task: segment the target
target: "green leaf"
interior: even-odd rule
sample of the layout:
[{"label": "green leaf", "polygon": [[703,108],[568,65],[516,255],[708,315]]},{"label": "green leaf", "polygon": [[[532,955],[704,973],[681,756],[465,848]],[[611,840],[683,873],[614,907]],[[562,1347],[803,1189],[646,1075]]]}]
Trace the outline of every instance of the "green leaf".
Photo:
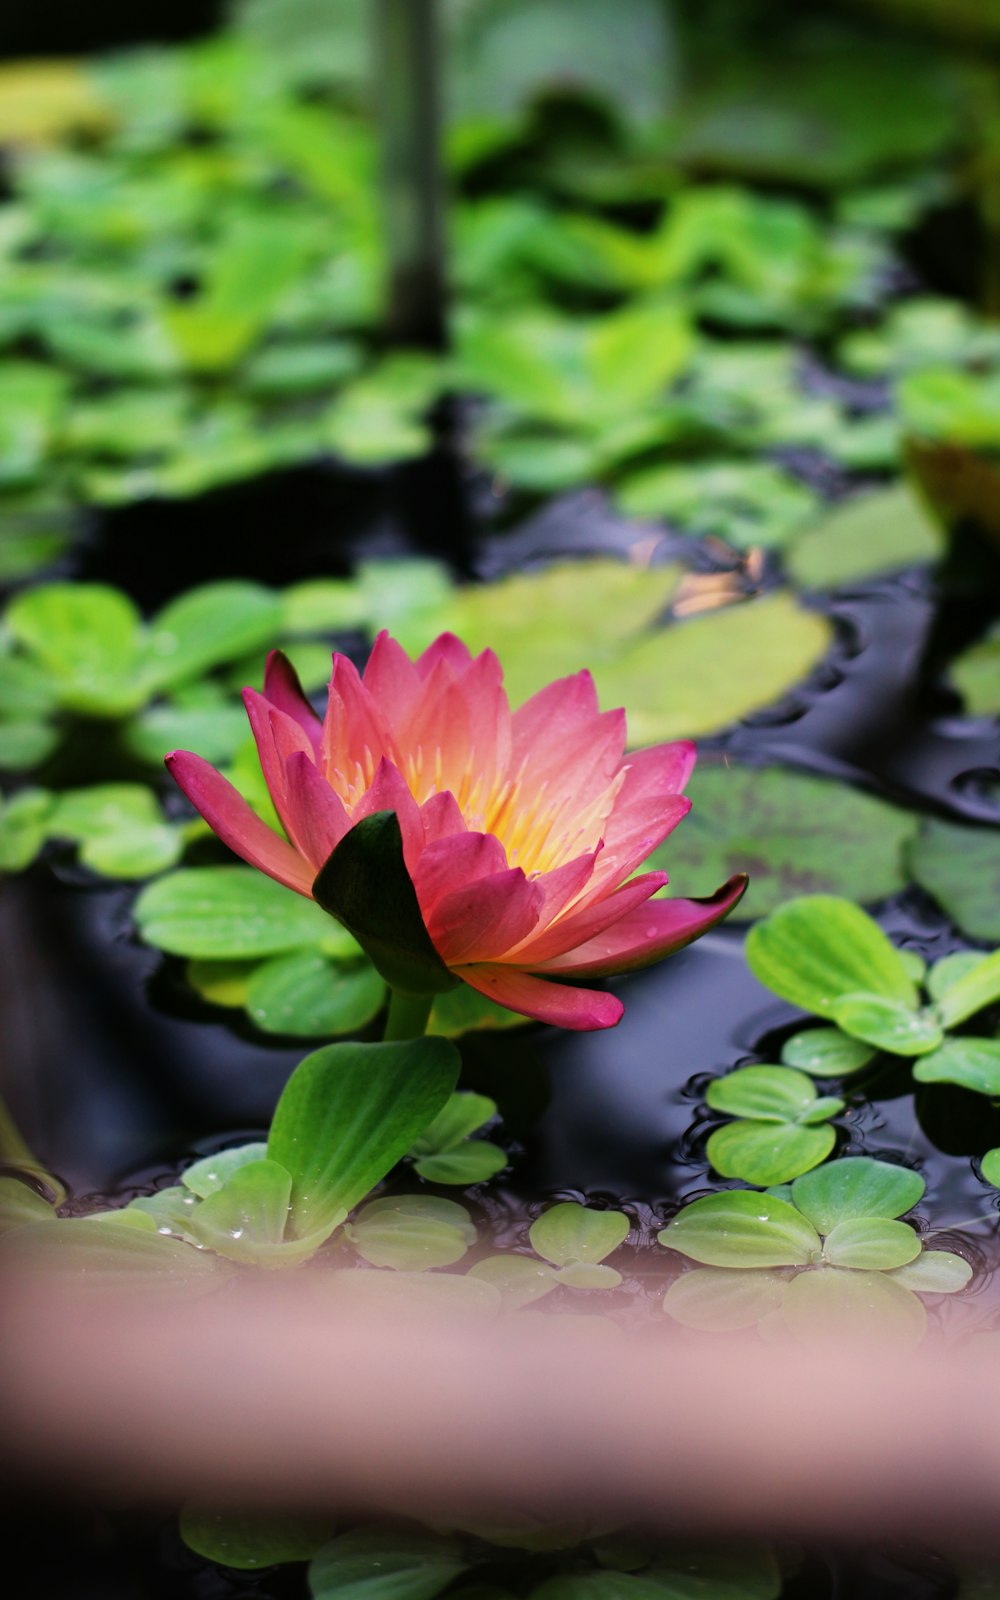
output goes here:
[{"label": "green leaf", "polygon": [[865,1341],[890,1339],[897,1345],[911,1349],[921,1342],[926,1330],[926,1313],[917,1296],[888,1273],[825,1267],[819,1270],[798,1274],[786,1287],[781,1312],[792,1333],[801,1341],[829,1348],[832,1342],[853,1339]]},{"label": "green leaf", "polygon": [[1000,1039],[977,1038],[963,1036],[947,1039],[938,1049],[914,1062],[913,1075],[917,1082],[947,1082],[992,1097],[1000,1097]]},{"label": "green leaf", "polygon": [[373,1266],[419,1271],[448,1266],[461,1259],[476,1240],[476,1230],[463,1206],[446,1199],[423,1194],[381,1197],[363,1206],[344,1232],[359,1254]]},{"label": "green leaf", "polygon": [[735,1189],[705,1196],[688,1203],[657,1237],[660,1243],[704,1264],[741,1269],[808,1264],[821,1258],[821,1239],[804,1215],[794,1206],[779,1198]]},{"label": "green leaf", "polygon": [[356,1529],[337,1537],[316,1556],[309,1569],[309,1589],[313,1600],[432,1600],[469,1566],[457,1541],[424,1533],[375,1528]]},{"label": "green leaf", "polygon": [[301,1517],[215,1510],[199,1502],[188,1502],[180,1510],[179,1530],[185,1545],[207,1560],[225,1567],[251,1571],[270,1566],[311,1560],[330,1539],[336,1525],[331,1517]]},{"label": "green leaf", "polygon": [[217,959],[237,959],[275,955],[322,944],[329,920],[319,906],[250,868],[222,866],[180,870],[146,886],[135,903],[134,914],[143,940],[172,954]]},{"label": "green leaf", "polygon": [[124,741],[128,749],[142,760],[159,765],[170,751],[177,749],[196,751],[205,759],[215,764],[228,763],[246,738],[247,726],[246,713],[241,705],[223,704],[210,707],[182,707],[175,704],[149,706],[125,726]]},{"label": "green leaf", "polygon": [[897,1218],[917,1204],[924,1192],[924,1180],[913,1170],[864,1157],[847,1157],[826,1165],[795,1180],[792,1185],[792,1198],[795,1205],[822,1235],[828,1235],[839,1223],[859,1218]]},{"label": "green leaf", "polygon": [[143,679],[152,690],[195,680],[212,667],[256,649],[263,650],[277,638],[283,608],[278,595],[260,585],[239,580],[206,584],[183,594],[159,611],[148,631]]},{"label": "green leaf", "polygon": [[332,962],[318,952],[302,951],[271,959],[256,969],[249,981],[245,1005],[255,1024],[265,1032],[296,1037],[319,1037],[349,1034],[361,1029],[377,1015],[386,1000],[385,983],[368,962],[346,966]]},{"label": "green leaf", "polygon": [[252,394],[270,398],[315,393],[325,394],[358,372],[363,365],[364,351],[360,344],[345,338],[305,343],[275,343],[264,348],[245,365],[241,373],[242,384]]},{"label": "green leaf", "polygon": [[763,1188],[789,1181],[819,1164],[831,1153],[836,1141],[836,1131],[830,1127],[808,1127],[787,1123],[740,1120],[715,1130],[707,1141],[706,1152],[713,1168],[723,1177],[734,1177]]},{"label": "green leaf", "polygon": [[278,1100],[268,1140],[268,1157],[286,1167],[293,1177],[291,1232],[302,1238],[351,1210],[406,1152],[414,1140],[441,1110],[457,1080],[460,1060],[453,1046],[439,1038],[421,1038],[398,1043],[365,1044],[339,1043],[323,1047],[299,1063]]},{"label": "green leaf", "polygon": [[814,1028],[799,1031],[789,1037],[781,1048],[782,1063],[821,1078],[847,1076],[868,1064],[877,1052],[863,1041],[853,1038],[836,1028]]},{"label": "green leaf", "polygon": [[23,591],[8,604],[4,623],[13,637],[41,663],[58,687],[60,702],[68,708],[88,714],[120,715],[141,702],[142,692],[135,681],[141,656],[141,617],[132,602],[119,590],[96,584],[51,584]]},{"label": "green leaf", "polygon": [[451,1038],[458,1037],[467,1032],[491,1029],[506,1029],[525,1025],[529,1019],[502,1006],[463,983],[456,988],[435,996],[426,1031]]},{"label": "green leaf", "polygon": [[796,1121],[816,1103],[817,1091],[808,1077],[788,1067],[751,1066],[736,1069],[712,1080],[707,1087],[705,1098],[711,1108],[729,1115],[779,1123]]},{"label": "green leaf", "polygon": [[754,1326],[779,1308],[788,1278],[777,1272],[714,1267],[699,1267],[685,1272],[669,1285],[663,1300],[663,1309],[682,1325],[706,1331],[727,1332]]},{"label": "green leaf", "polygon": [[[700,764],[685,786],[693,807],[684,824],[652,854],[648,866],[666,866],[687,893],[706,893],[737,871],[750,872],[749,889],[732,916],[735,921],[753,921],[772,911],[792,896],[808,893],[828,893],[871,904],[899,891],[909,879],[902,862],[903,844],[916,833],[916,817],[852,787],[786,768]],[[838,848],[830,850],[830,840],[836,838]]]},{"label": "green leaf", "polygon": [[559,1269],[556,1274],[559,1283],[574,1289],[588,1290],[612,1288],[620,1285],[623,1277],[617,1270],[605,1265],[579,1261],[571,1261]]},{"label": "green leaf", "polygon": [[32,862],[42,847],[48,834],[48,824],[56,798],[48,789],[28,788],[0,801],[0,872],[19,872]]},{"label": "green leaf", "polygon": [[981,639],[953,659],[949,668],[951,679],[962,698],[966,713],[972,716],[991,716],[1000,714],[1000,626],[993,625]]},{"label": "green leaf", "polygon": [[486,1140],[472,1140],[453,1150],[440,1154],[427,1156],[414,1161],[414,1170],[428,1182],[467,1187],[488,1181],[508,1165],[507,1151]]},{"label": "green leaf", "polygon": [[269,1267],[297,1265],[313,1253],[342,1218],[326,1219],[309,1233],[286,1239],[285,1234],[290,1215],[291,1175],[276,1161],[265,1159],[246,1163],[231,1173],[222,1186],[194,1208],[187,1220],[187,1229],[197,1241],[227,1259]]},{"label": "green leaf", "polygon": [[529,1238],[532,1246],[538,1254],[559,1268],[576,1262],[599,1263],[627,1238],[630,1227],[628,1216],[619,1211],[598,1211],[575,1202],[561,1202],[548,1208],[530,1225]]},{"label": "green leaf", "polygon": [[892,1272],[893,1279],[913,1292],[938,1294],[959,1292],[967,1286],[973,1275],[973,1268],[964,1258],[952,1252],[929,1250],[923,1250],[914,1261]]},{"label": "green leaf", "polygon": [[907,1264],[918,1256],[921,1248],[919,1236],[905,1223],[880,1217],[860,1217],[854,1216],[837,1223],[824,1240],[824,1259],[832,1266],[864,1270],[890,1270]]},{"label": "green leaf", "polygon": [[5,1232],[12,1228],[58,1220],[55,1207],[25,1182],[11,1176],[0,1174],[0,1232]]},{"label": "green leaf", "polygon": [[870,492],[863,492],[836,506],[797,539],[785,562],[791,581],[805,588],[827,589],[858,582],[879,573],[935,562],[943,555],[944,545],[941,528],[906,481]]},{"label": "green leaf", "polygon": [[57,798],[47,826],[50,836],[67,838],[79,843],[82,863],[105,876],[131,878],[150,876],[173,867],[183,851],[183,834],[178,826],[166,822],[153,791],[140,784],[107,784],[66,791]]},{"label": "green leaf", "polygon": [[364,627],[370,623],[369,598],[362,584],[356,579],[319,578],[306,581],[287,587],[281,595],[281,635],[288,636],[316,633],[334,633]]},{"label": "green leaf", "polygon": [[982,952],[967,950],[952,953],[935,961],[927,973],[926,986],[929,994],[934,1001],[940,1001],[951,987],[961,978],[972,972],[984,959]]},{"label": "green leaf", "polygon": [[828,1007],[828,1013],[840,1028],[849,1034],[890,1053],[907,1056],[924,1054],[937,1048],[944,1037],[933,1011],[914,1012],[907,1004],[870,993],[851,993],[835,996]]},{"label": "green leaf", "polygon": [[780,548],[794,538],[816,513],[816,497],[812,491],[770,462],[740,460],[713,460],[692,465],[664,464],[627,471],[615,487],[615,497],[627,517],[663,519],[693,534],[714,535],[736,549]]},{"label": "green leaf", "polygon": [[943,991],[936,995],[938,1016],[943,1027],[952,1028],[1000,998],[1000,949],[987,956],[964,965],[960,975],[953,966],[949,974],[951,980]]},{"label": "green leaf", "polygon": [[559,1281],[557,1273],[551,1266],[527,1256],[509,1253],[490,1256],[480,1259],[469,1268],[467,1276],[483,1281],[497,1288],[507,1309],[515,1309],[533,1302],[551,1292]]},{"label": "green leaf", "polygon": [[56,748],[60,741],[59,731],[54,727],[40,721],[0,720],[0,732],[3,768],[11,772],[29,770],[41,765]]},{"label": "green leaf", "polygon": [[788,593],[778,592],[689,618],[640,639],[607,666],[597,666],[594,674],[602,705],[624,705],[628,713],[630,745],[640,745],[686,735],[693,736],[717,732],[777,700],[809,674],[830,647],[832,636],[827,618],[801,608]]},{"label": "green leaf", "polygon": [[755,976],[783,999],[807,1011],[832,1018],[839,998],[865,991],[915,1011],[919,996],[897,952],[876,922],[852,902],[838,897],[815,895],[788,902],[748,931],[745,956]]},{"label": "green leaf", "polygon": [[250,1163],[258,1162],[266,1158],[267,1147],[265,1142],[255,1142],[222,1150],[193,1162],[183,1173],[183,1185],[202,1200],[219,1191],[234,1173]]},{"label": "green leaf", "polygon": [[483,1095],[462,1091],[451,1096],[440,1113],[415,1142],[409,1154],[415,1157],[439,1153],[454,1149],[497,1114],[497,1105],[495,1101]]},{"label": "green leaf", "polygon": [[917,883],[933,897],[952,920],[972,939],[994,944],[1000,941],[1000,837],[995,827],[973,827],[926,818],[908,850],[910,870]]},{"label": "green leaf", "polygon": [[459,983],[438,956],[424,924],[414,888],[405,865],[398,817],[391,811],[378,811],[353,826],[331,853],[313,884],[314,899],[350,931],[390,986],[412,993],[443,992]]}]

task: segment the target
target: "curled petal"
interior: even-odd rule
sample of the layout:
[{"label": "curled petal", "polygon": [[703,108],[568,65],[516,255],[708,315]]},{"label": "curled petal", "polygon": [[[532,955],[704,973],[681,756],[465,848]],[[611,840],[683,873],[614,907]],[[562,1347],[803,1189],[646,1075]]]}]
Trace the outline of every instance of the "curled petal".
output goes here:
[{"label": "curled petal", "polygon": [[594,877],[593,891],[606,891],[610,885],[623,883],[690,811],[692,802],[685,796],[676,793],[641,799],[627,807],[622,805],[620,795],[604,830],[604,849]]},{"label": "curled petal", "polygon": [[552,959],[577,949],[650,899],[655,892],[666,885],[669,876],[664,872],[651,872],[635,878],[599,899],[591,900],[584,896],[578,908],[574,907],[563,917],[548,925],[516,952],[518,962],[532,970],[548,969]]},{"label": "curled petal", "polygon": [[294,666],[280,650],[272,650],[267,657],[264,676],[264,698],[270,701],[274,708],[289,717],[298,724],[306,735],[315,753],[319,751],[322,723],[305,694]]},{"label": "curled petal", "polygon": [[464,832],[457,836],[445,837],[426,846],[413,870],[413,881],[425,920],[432,914],[437,904],[443,897],[468,888],[480,880],[507,870],[508,862],[502,846],[494,836],[478,832]]},{"label": "curled petal", "polygon": [[258,816],[230,782],[204,759],[190,752],[176,751],[166,757],[166,765],[181,789],[222,841],[245,861],[293,890],[311,898],[311,886],[315,873],[313,867]]},{"label": "curled petal", "polygon": [[746,874],[736,874],[712,896],[704,899],[657,899],[629,912],[599,934],[573,949],[544,962],[537,970],[587,977],[605,976],[638,968],[677,951],[712,928],[732,910],[744,893],[748,880]]},{"label": "curled petal", "polygon": [[624,1012],[623,1002],[611,994],[572,987],[538,977],[515,968],[496,964],[484,964],[458,968],[456,974],[477,991],[511,1010],[540,1021],[578,1031],[596,1030],[615,1026]]}]

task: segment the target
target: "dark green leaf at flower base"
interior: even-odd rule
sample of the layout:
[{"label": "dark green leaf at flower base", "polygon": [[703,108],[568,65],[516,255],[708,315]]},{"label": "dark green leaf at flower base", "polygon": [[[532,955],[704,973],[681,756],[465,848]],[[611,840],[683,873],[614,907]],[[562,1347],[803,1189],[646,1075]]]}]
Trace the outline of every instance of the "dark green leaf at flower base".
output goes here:
[{"label": "dark green leaf at flower base", "polygon": [[335,1226],[403,1156],[420,1133],[442,1109],[457,1082],[460,1060],[455,1047],[441,1038],[420,1038],[397,1043],[338,1043],[321,1048],[299,1063],[278,1100],[268,1140],[268,1157],[292,1173],[291,1233],[301,1238],[326,1225]]},{"label": "dark green leaf at flower base", "polygon": [[315,900],[353,934],[389,985],[409,993],[435,993],[450,990],[458,983],[438,956],[424,925],[415,891],[405,865],[399,821],[394,811],[381,811],[361,820],[347,833],[328,858],[312,886]]}]

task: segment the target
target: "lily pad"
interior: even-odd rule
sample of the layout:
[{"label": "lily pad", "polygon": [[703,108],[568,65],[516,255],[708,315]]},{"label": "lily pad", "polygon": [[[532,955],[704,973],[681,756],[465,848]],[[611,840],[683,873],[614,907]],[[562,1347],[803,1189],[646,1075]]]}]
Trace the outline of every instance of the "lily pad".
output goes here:
[{"label": "lily pad", "polygon": [[824,1235],[830,1234],[840,1223],[861,1218],[896,1219],[916,1205],[924,1192],[925,1184],[919,1174],[907,1168],[864,1157],[846,1157],[796,1179],[791,1191],[795,1206]]},{"label": "lily pad", "polygon": [[267,961],[255,970],[247,986],[245,1008],[262,1032],[299,1037],[326,1037],[354,1033],[373,1020],[386,1001],[385,982],[367,961],[348,965],[335,963],[317,951],[298,951]]},{"label": "lily pad", "polygon": [[989,630],[983,638],[956,657],[950,664],[949,672],[952,681],[962,697],[965,710],[972,716],[1000,716],[1000,627],[995,626]]},{"label": "lily pad", "polygon": [[927,1316],[919,1297],[889,1273],[854,1270],[829,1266],[816,1271],[798,1274],[787,1286],[782,1304],[782,1315],[795,1337],[806,1343],[819,1343],[829,1348],[830,1342],[853,1339],[865,1340],[890,1338],[897,1345],[911,1349],[921,1342],[926,1330]]},{"label": "lily pad", "polygon": [[751,929],[746,940],[746,959],[756,977],[789,1003],[836,1021],[835,1010],[840,999],[859,994],[874,996],[915,1014],[919,997],[906,966],[880,926],[852,901],[833,896],[811,895],[789,901]]},{"label": "lily pad", "polygon": [[[172,954],[215,959],[238,959],[267,956],[324,945],[331,933],[331,919],[314,903],[250,868],[222,866],[186,869],[167,875],[146,887],[137,900],[133,911],[143,940]],[[345,949],[357,949],[351,941]]]},{"label": "lily pad", "polygon": [[476,1240],[476,1230],[464,1208],[455,1202],[427,1194],[386,1196],[372,1201],[362,1207],[344,1231],[356,1251],[373,1266],[410,1271],[422,1271],[452,1265],[463,1257]]},{"label": "lily pad", "polygon": [[780,1307],[788,1277],[781,1273],[764,1269],[750,1271],[717,1267],[697,1267],[682,1274],[669,1285],[664,1298],[663,1309],[684,1326],[710,1331],[727,1332],[754,1326]]},{"label": "lily pad", "polygon": [[786,1040],[781,1051],[781,1059],[784,1064],[821,1078],[847,1076],[859,1070],[873,1059],[876,1053],[875,1048],[842,1032],[839,1028],[812,1028],[798,1031]]},{"label": "lily pad", "polygon": [[880,573],[938,561],[944,553],[944,539],[939,525],[906,482],[856,496],[833,509],[799,537],[786,558],[786,568],[793,581],[804,588],[829,589],[859,582]]},{"label": "lily pad", "polygon": [[715,1130],[707,1141],[706,1152],[713,1168],[723,1177],[737,1177],[750,1184],[763,1188],[786,1182],[815,1167],[831,1153],[836,1141],[836,1131],[831,1127],[800,1126],[794,1123],[762,1122],[742,1118]]},{"label": "lily pad", "polygon": [[657,1236],[660,1243],[706,1265],[744,1269],[763,1267],[807,1265],[821,1258],[821,1239],[805,1215],[787,1201],[764,1194],[733,1190],[704,1196],[687,1204]]},{"label": "lily pad", "polygon": [[628,1235],[630,1225],[628,1217],[620,1211],[599,1211],[571,1201],[559,1203],[546,1209],[532,1224],[529,1230],[529,1240],[538,1254],[558,1268],[577,1263],[597,1264],[621,1244]]},{"label": "lily pad", "polygon": [[[916,834],[917,817],[855,788],[788,768],[713,765],[703,759],[685,787],[693,806],[684,826],[651,856],[649,866],[664,865],[687,892],[700,893],[739,870],[750,873],[750,887],[732,916],[735,921],[755,921],[797,894],[826,893],[872,904],[902,889],[909,878],[901,857],[905,843]],[[830,839],[837,839],[837,849],[831,852]]]},{"label": "lily pad", "polygon": [[329,1541],[336,1525],[330,1517],[297,1517],[286,1515],[243,1514],[212,1509],[200,1503],[189,1502],[180,1511],[179,1529],[185,1544],[207,1560],[224,1567],[250,1571],[281,1564],[311,1560]]},{"label": "lily pad", "polygon": [[995,828],[967,826],[927,817],[908,849],[909,865],[914,878],[938,903],[947,914],[970,938],[993,944],[1000,942],[1000,834]]},{"label": "lily pad", "polygon": [[941,1046],[914,1063],[913,1074],[916,1081],[953,1083],[961,1087],[992,1097],[1000,1097],[1000,1039],[979,1038],[960,1036],[945,1040]]},{"label": "lily pad", "polygon": [[418,1531],[373,1528],[360,1528],[338,1536],[320,1551],[309,1567],[309,1590],[314,1600],[433,1600],[469,1565],[457,1541]]}]

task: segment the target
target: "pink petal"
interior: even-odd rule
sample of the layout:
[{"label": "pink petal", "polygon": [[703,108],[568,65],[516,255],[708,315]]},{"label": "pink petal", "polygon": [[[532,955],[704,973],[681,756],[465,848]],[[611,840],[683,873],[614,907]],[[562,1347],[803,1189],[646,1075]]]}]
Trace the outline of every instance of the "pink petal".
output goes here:
[{"label": "pink petal", "polygon": [[281,651],[272,650],[267,657],[264,678],[264,696],[275,708],[293,719],[302,728],[315,752],[319,751],[322,723],[305,694],[293,665]]},{"label": "pink petal", "polygon": [[201,757],[189,752],[176,751],[166,757],[166,765],[181,789],[224,844],[248,863],[290,888],[309,898],[315,873],[310,864],[263,822],[229,781]]},{"label": "pink petal", "polygon": [[370,781],[382,756],[392,757],[393,752],[387,724],[349,658],[338,653],[334,655],[321,741],[321,770],[331,785],[344,792],[362,782]]},{"label": "pink petal", "polygon": [[685,946],[715,925],[731,911],[744,893],[747,883],[746,874],[738,874],[728,880],[713,896],[703,899],[658,899],[630,912],[587,943],[543,963],[541,971],[564,972],[586,977],[603,976],[644,966]]},{"label": "pink petal", "polygon": [[471,654],[467,646],[454,633],[446,632],[438,636],[419,657],[414,666],[422,679],[428,678],[440,662],[445,662],[456,671],[467,665],[471,659]]},{"label": "pink petal", "polygon": [[579,907],[573,907],[565,916],[542,929],[517,952],[519,962],[532,970],[549,967],[552,959],[574,951],[642,904],[667,883],[667,873],[651,872],[631,880],[614,891],[596,900],[584,898]]},{"label": "pink petal", "polygon": [[500,774],[508,772],[512,743],[512,723],[508,699],[503,686],[503,673],[501,664],[493,651],[487,650],[476,657],[457,676],[458,686],[467,704],[469,734],[467,760],[471,772],[479,784],[481,794],[489,793]]},{"label": "pink petal", "polygon": [[461,887],[441,898],[425,921],[431,940],[445,964],[449,966],[471,962],[484,962],[496,959],[526,938],[537,921],[542,899],[541,890],[526,878],[521,868],[510,868]]},{"label": "pink petal", "polygon": [[416,667],[399,643],[383,629],[376,637],[361,681],[390,727],[396,731],[409,719],[416,701],[421,692],[421,677]]},{"label": "pink petal", "polygon": [[652,794],[677,793],[682,792],[696,763],[697,751],[693,741],[681,740],[629,752],[624,760],[627,770],[622,793],[623,803],[629,803]]},{"label": "pink petal", "polygon": [[303,752],[294,752],[287,761],[288,803],[289,813],[295,817],[297,846],[318,872],[332,851],[352,825],[343,804],[318,771],[313,761]]},{"label": "pink petal", "polygon": [[[532,789],[545,781],[558,792],[577,786],[586,772],[593,775],[591,787],[608,782],[620,768],[626,735],[625,713],[620,709],[600,713],[591,674],[585,671],[547,685],[513,713],[511,767],[518,772],[523,766]],[[567,769],[573,767],[574,775],[568,778]]]},{"label": "pink petal", "polygon": [[300,725],[252,689],[245,689],[243,698],[254,735],[263,774],[271,799],[288,836],[297,851],[305,855],[298,818],[289,798],[287,763],[292,754],[301,753],[312,759],[312,746]]},{"label": "pink petal", "polygon": [[633,803],[627,810],[622,807],[620,794],[604,829],[604,850],[592,884],[593,891],[606,891],[611,885],[623,883],[690,811],[692,802],[685,796],[669,794],[649,797]]},{"label": "pink petal", "polygon": [[[593,873],[600,851],[599,845],[597,850],[583,854],[565,864],[561,867],[540,875],[534,881],[542,892],[543,897],[536,927],[542,932],[576,899],[586,887]],[[507,953],[507,959],[520,955],[523,946],[514,946]],[[531,948],[533,941],[530,933],[524,944]]]},{"label": "pink petal", "polygon": [[460,834],[442,838],[425,847],[415,867],[413,878],[419,902],[426,921],[442,898],[457,891],[466,889],[480,879],[491,877],[507,870],[507,859],[501,844],[493,835],[464,831]]},{"label": "pink petal", "polygon": [[491,963],[458,969],[456,974],[477,991],[511,1010],[543,1022],[579,1031],[608,1028],[618,1023],[625,1008],[618,998],[610,994],[553,983],[514,968]]},{"label": "pink petal", "polygon": [[417,777],[417,792],[427,796],[433,789],[449,789],[457,793],[469,768],[471,720],[468,704],[452,667],[445,659],[438,659],[423,683],[422,692],[409,720],[396,731],[400,749],[407,756],[423,756]]},{"label": "pink petal", "polygon": [[450,791],[444,790],[433,795],[420,806],[420,815],[424,831],[424,843],[426,847],[440,839],[454,836],[468,831],[466,822],[454,796]]},{"label": "pink petal", "polygon": [[380,762],[373,781],[358,804],[353,809],[351,819],[353,824],[378,811],[390,810],[396,813],[402,838],[405,864],[411,878],[423,849],[423,828],[419,809],[404,779],[397,768],[384,756]]}]

